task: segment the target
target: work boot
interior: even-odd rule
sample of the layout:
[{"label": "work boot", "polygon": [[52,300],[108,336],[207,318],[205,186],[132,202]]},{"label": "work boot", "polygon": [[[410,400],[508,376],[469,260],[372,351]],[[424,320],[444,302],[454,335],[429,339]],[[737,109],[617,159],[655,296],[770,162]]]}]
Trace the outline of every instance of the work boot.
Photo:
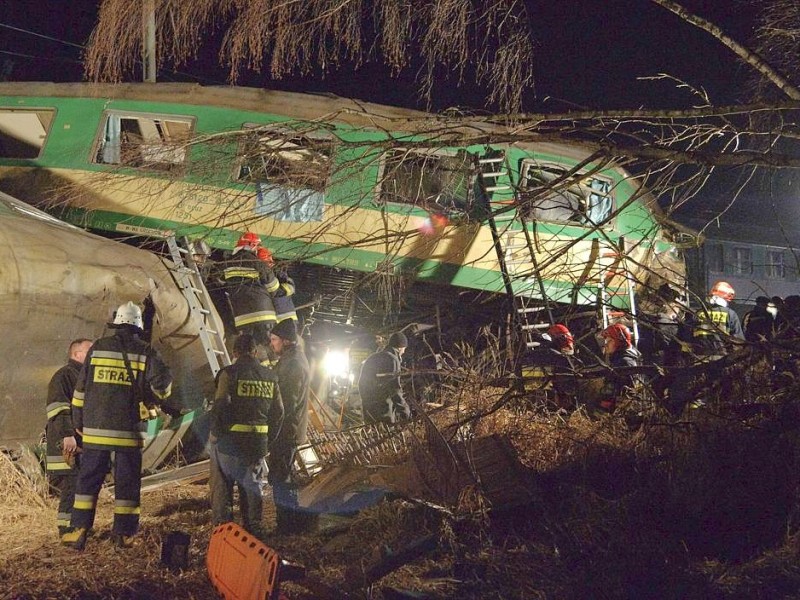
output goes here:
[{"label": "work boot", "polygon": [[129,548],[133,547],[134,543],[134,536],[130,535],[116,534],[116,533],[112,535],[112,539],[115,546],[121,548]]},{"label": "work boot", "polygon": [[71,531],[61,536],[61,544],[82,551],[85,547],[87,535],[87,528],[76,528]]}]

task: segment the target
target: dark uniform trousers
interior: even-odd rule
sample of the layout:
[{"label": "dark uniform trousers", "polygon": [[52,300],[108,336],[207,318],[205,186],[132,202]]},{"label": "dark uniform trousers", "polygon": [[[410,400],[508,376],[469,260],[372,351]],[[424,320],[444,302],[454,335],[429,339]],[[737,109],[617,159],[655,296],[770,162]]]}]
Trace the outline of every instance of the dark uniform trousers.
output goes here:
[{"label": "dark uniform trousers", "polygon": [[142,452],[139,448],[113,451],[91,448],[85,448],[82,454],[82,460],[76,489],[71,522],[72,527],[90,529],[94,521],[98,496],[113,457],[113,468],[115,488],[115,499],[113,533],[127,536],[134,535],[138,529],[140,512]]},{"label": "dark uniform trousers", "polygon": [[[53,489],[58,491],[59,495],[59,499],[56,522],[60,534],[64,534],[70,526],[76,487],[76,476],[74,470],[62,472],[48,472],[49,484]],[[76,457],[76,470],[78,466],[78,460]]]}]

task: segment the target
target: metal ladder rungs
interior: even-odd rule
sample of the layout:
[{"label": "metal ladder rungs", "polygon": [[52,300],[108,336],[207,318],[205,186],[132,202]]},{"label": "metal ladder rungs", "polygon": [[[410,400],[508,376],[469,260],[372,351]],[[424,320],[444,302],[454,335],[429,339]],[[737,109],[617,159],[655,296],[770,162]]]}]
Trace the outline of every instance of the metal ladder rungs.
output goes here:
[{"label": "metal ladder rungs", "polygon": [[505,185],[498,185],[494,186],[488,186],[484,189],[488,192],[492,192],[511,190],[511,186]]},{"label": "metal ladder rungs", "polygon": [[478,164],[495,164],[503,162],[505,160],[505,156],[504,155],[500,156],[487,158],[486,157],[478,159]]},{"label": "metal ladder rungs", "polygon": [[482,178],[495,178],[507,175],[507,171],[495,171],[493,172],[483,172],[480,174]]}]

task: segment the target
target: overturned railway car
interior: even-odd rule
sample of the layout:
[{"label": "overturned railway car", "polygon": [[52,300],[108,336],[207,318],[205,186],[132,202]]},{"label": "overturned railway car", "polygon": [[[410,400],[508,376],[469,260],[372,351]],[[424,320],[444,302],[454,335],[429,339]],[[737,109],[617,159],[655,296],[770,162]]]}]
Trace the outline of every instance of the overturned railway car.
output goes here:
[{"label": "overturned railway car", "polygon": [[48,382],[55,371],[66,363],[69,343],[76,338],[95,339],[108,333],[105,329],[115,309],[128,300],[141,304],[148,295],[156,306],[151,339],[172,369],[175,377],[174,391],[170,403],[175,409],[199,407],[213,384],[213,378],[185,298],[175,284],[170,265],[149,252],[97,236],[62,222],[8,195],[0,193],[0,335],[0,351],[4,364],[0,377],[0,446],[37,441],[44,429]]},{"label": "overturned railway car", "polygon": [[398,280],[434,283],[470,290],[512,295],[537,308],[552,303],[591,307],[603,302],[623,310],[630,306],[634,291],[666,282],[683,285],[683,262],[660,217],[656,202],[636,178],[578,146],[549,143],[493,143],[495,131],[485,124],[455,123],[423,113],[329,97],[240,88],[204,87],[187,84],[84,84],[0,83],[0,188],[28,200],[74,224],[116,236],[161,236],[166,231],[204,240],[217,249],[231,248],[243,229],[259,233],[278,259]]}]

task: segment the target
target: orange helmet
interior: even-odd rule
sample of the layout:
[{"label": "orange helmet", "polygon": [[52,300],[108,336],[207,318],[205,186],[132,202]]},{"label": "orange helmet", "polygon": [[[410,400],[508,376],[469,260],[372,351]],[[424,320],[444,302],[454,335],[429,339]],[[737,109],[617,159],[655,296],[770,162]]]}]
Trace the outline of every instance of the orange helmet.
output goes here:
[{"label": "orange helmet", "polygon": [[236,248],[243,248],[254,249],[258,247],[261,243],[261,239],[256,233],[250,232],[245,232],[236,243]]},{"label": "orange helmet", "polygon": [[271,252],[265,247],[259,246],[257,249],[257,254],[258,258],[265,262],[270,266],[274,266],[274,260]]},{"label": "orange helmet", "polygon": [[550,327],[547,332],[551,339],[553,344],[557,349],[561,349],[565,347],[569,347],[574,345],[574,339],[568,328],[564,325],[559,323],[560,324],[555,324]]},{"label": "orange helmet", "polygon": [[632,335],[628,327],[620,323],[616,323],[609,326],[601,332],[601,336],[612,340],[618,344],[622,345],[626,348],[631,347],[632,343]]},{"label": "orange helmet", "polygon": [[724,281],[718,281],[713,284],[709,295],[718,297],[730,303],[735,297],[735,290],[730,284]]}]

